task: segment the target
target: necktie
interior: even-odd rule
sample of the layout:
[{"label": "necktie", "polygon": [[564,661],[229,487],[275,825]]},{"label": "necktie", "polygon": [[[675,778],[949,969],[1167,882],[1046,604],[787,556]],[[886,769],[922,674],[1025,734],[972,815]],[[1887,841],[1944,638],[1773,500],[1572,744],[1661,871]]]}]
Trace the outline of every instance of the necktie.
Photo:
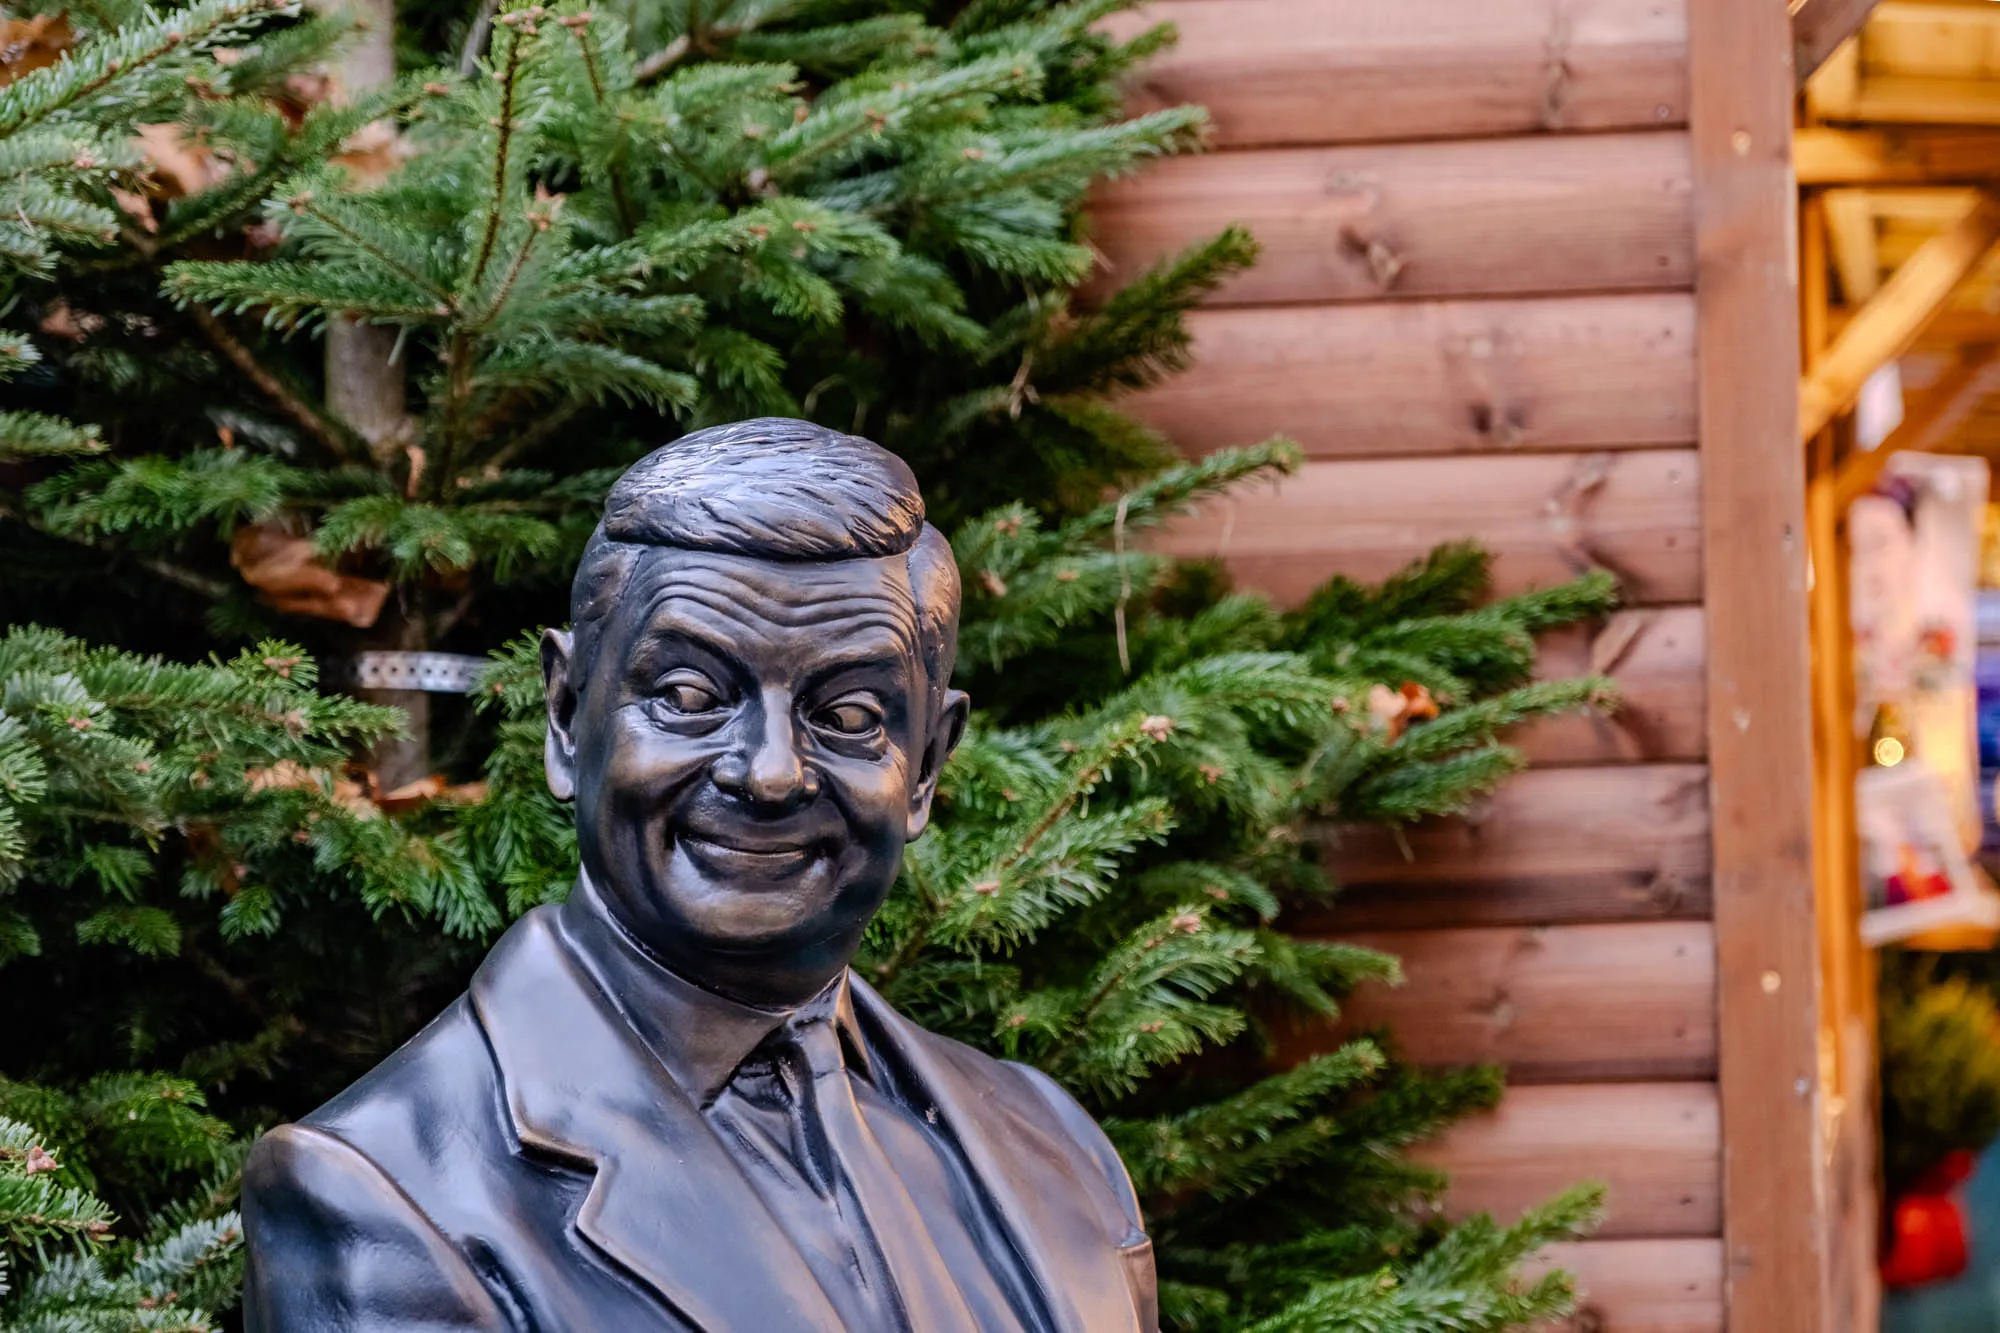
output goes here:
[{"label": "necktie", "polygon": [[[861,1113],[843,1058],[839,1036],[832,1023],[816,1016],[789,1026],[779,1044],[779,1056],[793,1100],[796,1141],[800,1146],[800,1166],[821,1196],[843,1207],[850,1198],[860,1214],[855,1227],[874,1239],[875,1256],[884,1268],[884,1305],[894,1310],[901,1328],[928,1333],[952,1333],[977,1327],[950,1274],[943,1272],[920,1212]],[[951,1199],[938,1199],[933,1206],[953,1208]]]}]

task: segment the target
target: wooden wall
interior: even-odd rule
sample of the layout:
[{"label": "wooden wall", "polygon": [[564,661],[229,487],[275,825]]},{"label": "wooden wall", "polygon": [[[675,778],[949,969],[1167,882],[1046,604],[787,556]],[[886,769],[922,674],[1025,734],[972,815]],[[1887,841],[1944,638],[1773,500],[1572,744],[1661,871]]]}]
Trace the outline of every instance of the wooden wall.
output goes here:
[{"label": "wooden wall", "polygon": [[1243,583],[1294,599],[1337,570],[1375,578],[1447,539],[1474,537],[1493,549],[1502,591],[1544,585],[1598,565],[1620,576],[1626,607],[1602,627],[1549,643],[1546,672],[1611,671],[1628,700],[1617,718],[1541,723],[1519,738],[1534,766],[1465,819],[1414,831],[1406,849],[1372,833],[1340,841],[1332,862],[1348,893],[1323,928],[1400,954],[1409,983],[1356,997],[1355,1020],[1392,1023],[1409,1054],[1432,1064],[1504,1063],[1514,1088],[1499,1113],[1460,1126],[1424,1153],[1454,1173],[1450,1209],[1510,1214],[1583,1177],[1610,1185],[1609,1213],[1600,1235],[1553,1256],[1582,1277],[1585,1310],[1575,1327],[1612,1333],[1704,1333],[1724,1327],[1724,1209],[1712,846],[1696,293],[1695,151],[1689,131],[1688,0],[1158,0],[1123,25],[1174,21],[1182,43],[1143,71],[1131,92],[1141,108],[1196,100],[1211,108],[1217,152],[1152,168],[1100,197],[1097,241],[1118,278],[1231,221],[1249,225],[1265,258],[1194,317],[1195,368],[1131,405],[1195,451],[1287,433],[1310,455],[1303,473],[1281,487],[1214,506],[1168,539],[1178,553],[1226,555]]}]

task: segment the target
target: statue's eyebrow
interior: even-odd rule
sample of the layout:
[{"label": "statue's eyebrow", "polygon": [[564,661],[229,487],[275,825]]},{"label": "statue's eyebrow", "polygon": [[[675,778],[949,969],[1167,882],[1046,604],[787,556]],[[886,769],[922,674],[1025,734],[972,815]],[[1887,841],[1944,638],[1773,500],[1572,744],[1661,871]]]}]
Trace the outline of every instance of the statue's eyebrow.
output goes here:
[{"label": "statue's eyebrow", "polygon": [[633,642],[626,670],[636,676],[649,676],[658,668],[655,659],[662,648],[673,645],[690,647],[726,665],[733,665],[735,651],[700,629],[679,618],[660,614],[660,607],[651,608]]},{"label": "statue's eyebrow", "polygon": [[815,687],[830,677],[847,672],[875,669],[896,672],[917,661],[919,653],[915,642],[903,642],[908,637],[899,633],[895,635],[896,642],[884,641],[837,652],[833,656],[814,662],[806,678],[807,688]]}]

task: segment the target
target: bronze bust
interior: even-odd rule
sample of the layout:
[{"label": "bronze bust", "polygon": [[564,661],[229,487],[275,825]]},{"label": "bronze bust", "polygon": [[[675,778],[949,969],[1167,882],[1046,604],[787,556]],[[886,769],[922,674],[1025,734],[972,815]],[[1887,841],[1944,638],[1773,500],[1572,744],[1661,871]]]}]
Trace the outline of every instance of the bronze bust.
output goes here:
[{"label": "bronze bust", "polygon": [[1150,1333],[1158,1326],[1153,1259],[1130,1182],[1103,1132],[1051,1079],[916,1028],[847,970],[850,957],[895,879],[904,845],[924,832],[939,771],[965,727],[967,697],[950,688],[959,595],[957,571],[905,464],[873,443],[798,421],[767,419],[698,431],[642,459],[613,488],[572,587],[573,632],[545,635],[548,782],[575,805],[583,873],[566,904],[534,910],[505,933],[458,1002],[375,1070],[302,1122],[270,1132],[251,1155],[244,1182],[249,1333],[451,1330],[940,1333]]}]

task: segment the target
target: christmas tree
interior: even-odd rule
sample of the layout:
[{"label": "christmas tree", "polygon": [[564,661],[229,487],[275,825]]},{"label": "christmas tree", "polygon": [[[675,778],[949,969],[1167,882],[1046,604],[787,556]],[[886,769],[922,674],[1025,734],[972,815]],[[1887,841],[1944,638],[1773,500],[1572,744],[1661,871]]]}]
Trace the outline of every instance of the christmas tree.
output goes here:
[{"label": "christmas tree", "polygon": [[[1178,312],[1248,250],[1228,235],[1087,316],[1070,307],[1092,258],[1075,222],[1089,184],[1192,142],[1202,116],[1190,108],[1127,120],[1116,114],[1112,80],[1162,38],[1115,45],[1089,29],[1112,3],[939,6],[948,27],[905,5],[739,1],[713,6],[507,8],[458,68],[429,68],[350,103],[298,104],[300,79],[259,82],[312,44],[289,29],[260,41],[253,56],[186,75],[178,104],[125,115],[208,168],[187,194],[154,162],[131,214],[101,219],[126,245],[27,294],[47,345],[49,398],[111,445],[109,456],[35,479],[10,502],[45,535],[111,551],[97,566],[32,543],[21,558],[58,579],[166,576],[223,637],[272,629],[272,610],[307,618],[286,628],[320,648],[490,646],[512,630],[560,616],[560,588],[610,474],[656,442],[662,411],[689,425],[762,413],[809,415],[874,433],[924,468],[942,518],[1002,493],[1074,497],[1166,454],[1158,440],[1100,404],[1098,390],[1143,381],[1179,352]],[[310,336],[359,324],[393,331],[391,355],[369,370],[397,409],[349,422],[329,406],[352,390],[315,364]],[[24,121],[64,111],[39,72],[6,89]],[[422,164],[360,187],[403,158]]]},{"label": "christmas tree", "polygon": [[[37,179],[103,212],[88,248],[14,272],[16,313],[45,355],[19,378],[42,411],[18,417],[0,473],[3,614],[181,658],[279,632],[339,664],[362,647],[490,649],[520,629],[562,619],[568,574],[610,474],[669,433],[658,407],[680,403],[683,423],[762,409],[809,412],[871,429],[914,450],[946,519],[956,464],[916,441],[977,442],[1002,476],[1048,507],[1103,480],[1166,451],[1092,395],[1170,367],[1183,351],[1179,312],[1248,248],[1227,235],[1089,314],[1069,313],[1089,253],[1074,232],[1087,183],[1189,140],[1198,112],[1120,119],[1111,81],[1160,38],[1116,46],[1089,31],[1102,7],[1034,4],[930,14],[883,4],[672,6],[635,15],[518,7],[475,32],[432,34],[461,58],[350,101],[329,95],[315,64],[342,25],[266,9],[236,23],[223,59],[188,39],[192,19],[95,11],[66,60],[0,87],[4,125],[86,125],[123,155],[115,171],[49,157]],[[329,1094],[442,1000],[502,919],[453,811],[437,808],[410,819],[320,826],[278,874],[258,954],[77,998],[65,1041],[22,1051],[23,1062],[132,1058],[134,1026],[231,1086],[246,1114]],[[397,807],[429,801],[433,769],[476,780],[493,734],[462,711],[447,724],[411,717],[416,743],[389,772],[379,753],[351,799]],[[374,366],[403,407],[388,435],[343,419],[331,406],[354,388],[317,356],[313,335],[354,331],[356,318],[393,331],[393,361]],[[88,953],[46,955],[12,984],[31,990],[78,985]],[[357,897],[382,924],[359,937],[328,918]],[[419,277],[455,294],[417,306],[392,294]],[[265,1092],[279,1047],[292,1068],[322,1072]],[[233,860],[197,858],[223,892]],[[262,1014],[256,1034],[240,1031],[239,1008]],[[422,830],[421,855],[388,829]],[[421,164],[380,180],[384,159]],[[124,60],[145,38],[152,65]]]},{"label": "christmas tree", "polygon": [[[1601,698],[1602,682],[1527,685],[1535,630],[1602,609],[1602,581],[1488,605],[1480,555],[1449,547],[1379,590],[1337,581],[1292,615],[1138,549],[1136,531],[1199,496],[1292,459],[1277,445],[1172,469],[1103,504],[1172,453],[1104,400],[1180,365],[1183,311],[1251,251],[1231,232],[1086,308],[1080,202],[1089,183],[1192,140],[1198,112],[1122,119],[1113,81],[1168,34],[1117,46],[1090,29],[1115,3],[736,3],[508,8],[467,25],[406,11],[406,80],[333,97],[314,71],[344,25],[267,8],[94,8],[67,59],[0,87],[0,172],[34,219],[68,207],[89,224],[9,250],[16,317],[37,339],[9,343],[27,408],[0,420],[7,612],[187,659],[276,630],[341,658],[364,646],[485,648],[562,614],[562,583],[611,472],[677,428],[756,411],[794,412],[870,433],[913,461],[968,585],[962,672],[984,711],[862,964],[921,1022],[1051,1070],[1108,1120],[1148,1202],[1174,1328],[1511,1329],[1561,1309],[1563,1283],[1517,1279],[1518,1260],[1589,1212],[1579,1197],[1507,1228],[1434,1219],[1435,1178],[1397,1160],[1397,1149],[1499,1093],[1491,1073],[1417,1077],[1364,1038],[1289,1072],[1266,1068],[1262,1037],[1294,1016],[1325,1022],[1357,981],[1394,976],[1392,959],[1286,933],[1283,909],[1329,893],[1311,844],[1324,819],[1397,822],[1455,810],[1518,763],[1496,736],[1512,720]],[[420,731],[417,755],[469,782],[408,793],[346,761],[391,724],[382,713],[319,691],[307,650],[275,640],[208,666],[175,666],[24,629],[6,639],[0,868],[10,865],[4,1004],[63,1015],[9,1045],[0,1102],[34,1190],[63,1170],[69,1216],[121,1215],[120,1242],[7,1232],[29,1261],[7,1318],[143,1303],[171,1237],[208,1235],[201,1271],[224,1273],[232,1137],[311,1108],[433,1013],[506,920],[565,891],[575,864],[566,815],[540,783],[540,686],[518,648],[475,691],[484,719]],[[390,331],[365,373],[376,411],[354,412],[354,361],[321,364],[316,338],[368,350],[365,328]],[[114,1110],[171,1109],[157,1137],[116,1139]],[[226,1307],[226,1280],[192,1304]]]}]

